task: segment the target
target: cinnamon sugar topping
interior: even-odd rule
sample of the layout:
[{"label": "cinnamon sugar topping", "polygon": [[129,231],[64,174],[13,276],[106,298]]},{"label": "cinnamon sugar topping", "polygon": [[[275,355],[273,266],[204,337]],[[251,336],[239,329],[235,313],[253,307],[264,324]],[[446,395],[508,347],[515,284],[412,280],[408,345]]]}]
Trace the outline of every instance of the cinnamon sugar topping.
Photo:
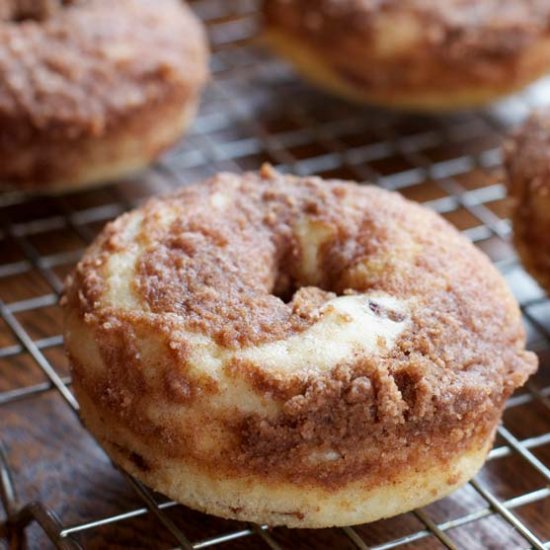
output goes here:
[{"label": "cinnamon sugar topping", "polygon": [[177,0],[116,0],[0,0],[0,140],[30,139],[38,131],[48,131],[51,137],[99,136],[123,118],[155,102],[159,102],[176,92],[192,95],[206,78],[205,58],[206,48],[201,28],[185,5]]},{"label": "cinnamon sugar topping", "polygon": [[[79,265],[67,288],[68,342],[78,391],[84,391],[144,442],[172,457],[176,456],[217,472],[258,473],[267,478],[335,486],[359,477],[374,484],[422,464],[427,455],[445,461],[461,449],[487,445],[506,398],[535,370],[536,359],[524,349],[524,336],[518,308],[498,273],[484,256],[437,215],[384,190],[341,182],[281,175],[266,167],[258,174],[223,174],[166,198],[156,199],[109,225]],[[92,369],[76,344],[71,345],[73,334],[90,334],[101,358]]]}]

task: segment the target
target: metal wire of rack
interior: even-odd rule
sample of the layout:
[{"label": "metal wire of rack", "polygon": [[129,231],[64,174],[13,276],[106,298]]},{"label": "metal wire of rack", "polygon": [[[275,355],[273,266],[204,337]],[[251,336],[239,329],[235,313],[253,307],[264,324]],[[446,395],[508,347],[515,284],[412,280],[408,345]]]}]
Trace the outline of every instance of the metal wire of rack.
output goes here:
[{"label": "metal wire of rack", "polygon": [[[0,513],[0,537],[12,548],[22,547],[26,536],[29,547],[87,548],[114,547],[187,548],[351,548],[385,550],[396,548],[525,548],[550,549],[550,300],[523,271],[509,243],[510,228],[501,169],[500,144],[506,131],[549,96],[550,82],[542,82],[517,97],[501,102],[489,110],[437,118],[402,116],[349,105],[315,91],[295,77],[290,69],[256,44],[258,23],[257,0],[195,0],[192,4],[207,24],[213,46],[212,67],[214,75],[193,130],[151,170],[134,181],[120,182],[104,188],[51,198],[31,199],[16,195],[0,195],[0,438],[0,495],[4,511]],[[156,494],[112,466],[74,418],[79,409],[70,388],[70,378],[62,351],[58,302],[65,274],[71,269],[102,225],[153,193],[165,192],[220,170],[255,169],[266,160],[284,171],[371,182],[419,201],[446,217],[488,254],[506,278],[521,304],[531,348],[539,353],[542,368],[525,389],[510,399],[495,445],[482,472],[463,489],[433,505],[396,518],[362,526],[316,531],[293,531],[221,520],[193,512]]]}]

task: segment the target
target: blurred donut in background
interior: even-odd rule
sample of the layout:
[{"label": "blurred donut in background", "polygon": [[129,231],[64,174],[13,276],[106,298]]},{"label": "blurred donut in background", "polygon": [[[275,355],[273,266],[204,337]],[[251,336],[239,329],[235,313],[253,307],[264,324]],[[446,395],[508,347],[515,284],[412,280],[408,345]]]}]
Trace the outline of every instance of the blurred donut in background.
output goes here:
[{"label": "blurred donut in background", "polygon": [[265,36],[268,43],[275,51],[292,62],[301,73],[315,83],[338,95],[355,101],[397,108],[426,111],[454,110],[482,105],[522,88],[550,70],[550,3],[545,0],[518,1],[514,0],[389,0],[382,2],[375,0],[264,0]]},{"label": "blurred donut in background", "polygon": [[513,200],[512,219],[515,245],[526,268],[546,291],[550,293],[550,108],[534,113],[524,125],[505,145],[505,163],[508,175],[508,191]]},{"label": "blurred donut in background", "polygon": [[146,166],[177,140],[193,118],[200,90],[207,78],[208,49],[202,25],[185,4],[177,0],[118,0],[89,0],[85,2],[74,0],[0,0],[0,187],[45,192],[75,189],[123,176]]}]

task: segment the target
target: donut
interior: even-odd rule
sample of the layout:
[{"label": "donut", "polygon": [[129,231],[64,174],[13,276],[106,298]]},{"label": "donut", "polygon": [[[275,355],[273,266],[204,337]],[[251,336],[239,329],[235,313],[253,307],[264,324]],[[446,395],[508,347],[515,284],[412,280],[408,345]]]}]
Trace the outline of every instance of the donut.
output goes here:
[{"label": "donut", "polygon": [[156,198],[108,225],[68,279],[64,299],[65,341],[83,421],[116,463],[151,487],[192,508],[223,517],[290,527],[323,527],[362,523],[402,513],[442,497],[467,481],[478,471],[490,449],[506,398],[536,369],[536,356],[524,350],[525,340],[518,307],[499,274],[482,253],[436,214],[397,195],[375,187],[283,175],[266,166],[259,173],[221,174],[164,198]]},{"label": "donut", "polygon": [[550,293],[550,108],[536,111],[519,130],[506,142],[504,151],[505,165],[507,173],[508,193],[511,200],[514,243],[521,259],[526,268],[546,291]]},{"label": "donut", "polygon": [[309,79],[340,96],[355,101],[411,110],[430,111],[452,110],[482,105],[522,88],[550,70],[550,4],[545,0],[518,1],[514,0],[339,0],[264,0],[265,39],[274,50],[289,60]]},{"label": "donut", "polygon": [[177,139],[193,118],[200,90],[206,80],[208,51],[202,26],[187,6],[178,0],[116,0],[0,0],[0,188],[39,192],[70,190],[121,177],[145,167]]}]

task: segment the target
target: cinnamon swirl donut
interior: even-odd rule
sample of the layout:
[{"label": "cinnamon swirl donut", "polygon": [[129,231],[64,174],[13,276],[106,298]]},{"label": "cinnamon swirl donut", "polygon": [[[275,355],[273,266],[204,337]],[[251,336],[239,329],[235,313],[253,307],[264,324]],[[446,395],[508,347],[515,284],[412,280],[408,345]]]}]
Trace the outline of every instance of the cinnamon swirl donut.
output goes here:
[{"label": "cinnamon swirl donut", "polygon": [[201,25],[184,4],[177,0],[118,0],[0,0],[0,187],[37,191],[56,191],[76,188],[116,178],[145,167],[163,150],[175,142],[189,123],[195,110],[199,92],[207,76],[207,46]]},{"label": "cinnamon swirl donut", "polygon": [[342,182],[280,175],[267,167],[258,174],[222,174],[165,198],[155,199],[107,226],[68,280],[65,299],[66,343],[83,421],[117,463],[150,486],[191,507],[224,517],[298,527],[320,527],[360,523],[398,514],[446,495],[475,474],[490,448],[505,400],[536,368],[536,358],[524,349],[524,334],[517,305],[499,274],[479,251],[436,214],[384,190]]},{"label": "cinnamon swirl donut", "polygon": [[448,110],[481,105],[521,88],[550,71],[550,3],[545,0],[517,1],[513,0],[332,0],[264,0],[266,38],[274,49],[292,62],[306,77],[339,95],[356,101],[415,110]]},{"label": "cinnamon swirl donut", "polygon": [[512,199],[512,217],[515,245],[526,268],[538,281],[546,291],[550,293],[550,107],[534,114],[505,146],[505,160],[508,176],[508,186],[509,194]]}]

